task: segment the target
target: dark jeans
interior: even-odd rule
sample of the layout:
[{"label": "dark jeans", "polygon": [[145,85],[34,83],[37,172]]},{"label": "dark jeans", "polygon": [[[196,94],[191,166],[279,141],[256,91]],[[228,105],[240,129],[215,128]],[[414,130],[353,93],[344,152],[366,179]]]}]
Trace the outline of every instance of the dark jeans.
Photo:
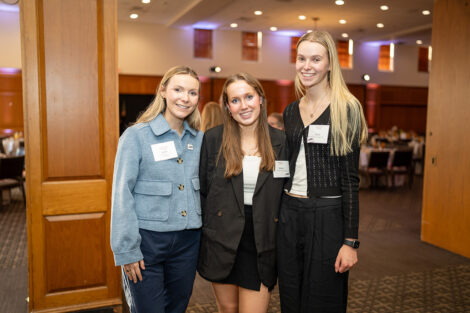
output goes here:
[{"label": "dark jeans", "polygon": [[158,232],[140,229],[139,231],[142,239],[141,246],[141,250],[144,256],[145,270],[141,271],[143,280],[135,284],[126,278],[125,286],[128,285],[131,297],[128,301],[131,308],[131,313],[184,313],[188,304],[192,291],[196,270],[200,238],[200,230],[187,230],[168,232]]},{"label": "dark jeans", "polygon": [[348,288],[348,272],[341,274],[335,272],[334,266],[338,252],[343,243],[343,225],[341,198],[314,198],[304,199],[283,195],[277,241],[279,286],[282,313],[309,313],[346,312]]}]

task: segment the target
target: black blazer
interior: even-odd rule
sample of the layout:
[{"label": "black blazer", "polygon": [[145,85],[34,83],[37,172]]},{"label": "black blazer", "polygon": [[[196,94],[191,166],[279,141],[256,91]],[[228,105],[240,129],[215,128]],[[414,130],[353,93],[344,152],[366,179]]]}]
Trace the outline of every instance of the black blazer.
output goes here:
[{"label": "black blazer", "polygon": [[[244,213],[243,186],[243,173],[228,179],[224,179],[225,161],[222,155],[216,167],[217,159],[222,140],[223,125],[211,129],[205,133],[201,149],[200,170],[200,188],[203,224],[198,269],[200,275],[210,281],[220,281],[228,276],[235,261],[238,245],[243,232],[245,220]],[[259,275],[262,283],[270,288],[275,285],[277,277],[275,244],[279,210],[285,179],[281,178],[273,178],[273,172],[260,171],[253,196],[253,218],[255,242],[257,253]],[[288,160],[285,135],[282,131],[269,127],[271,141],[276,160]]]}]

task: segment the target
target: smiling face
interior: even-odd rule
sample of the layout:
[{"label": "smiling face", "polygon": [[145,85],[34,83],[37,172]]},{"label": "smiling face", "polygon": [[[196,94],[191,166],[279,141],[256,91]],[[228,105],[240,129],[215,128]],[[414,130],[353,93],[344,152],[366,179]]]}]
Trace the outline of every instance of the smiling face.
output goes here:
[{"label": "smiling face", "polygon": [[199,97],[199,83],[197,79],[187,74],[177,74],[170,78],[167,85],[161,91],[162,97],[166,99],[166,109],[164,113],[164,116],[167,121],[172,121],[181,122],[193,112],[197,108]]},{"label": "smiling face", "polygon": [[325,47],[319,43],[307,41],[304,41],[299,44],[297,51],[296,68],[297,75],[303,85],[306,89],[320,84],[324,85],[328,84],[327,77],[330,68],[328,53]]},{"label": "smiling face", "polygon": [[253,87],[243,80],[237,80],[229,85],[227,88],[228,109],[232,117],[241,127],[256,126],[260,113],[262,99]]}]

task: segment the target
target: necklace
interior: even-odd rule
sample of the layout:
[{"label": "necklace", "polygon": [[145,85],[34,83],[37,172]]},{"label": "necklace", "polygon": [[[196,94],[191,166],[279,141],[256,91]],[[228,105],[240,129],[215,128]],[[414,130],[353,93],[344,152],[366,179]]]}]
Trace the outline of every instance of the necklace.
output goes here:
[{"label": "necklace", "polygon": [[[315,106],[316,105],[312,105],[314,108],[313,112],[309,113],[310,120],[311,119],[313,119],[316,115],[316,113],[320,111],[320,109],[324,107],[325,102],[324,100],[327,95],[326,92],[322,97],[317,103],[319,103]],[[307,100],[305,98],[305,107],[306,109],[309,108]]]}]

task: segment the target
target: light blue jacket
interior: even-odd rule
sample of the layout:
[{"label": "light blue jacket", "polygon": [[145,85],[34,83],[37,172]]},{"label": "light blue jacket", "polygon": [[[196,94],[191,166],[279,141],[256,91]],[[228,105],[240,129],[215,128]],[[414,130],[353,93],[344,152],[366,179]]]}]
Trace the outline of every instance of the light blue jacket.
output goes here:
[{"label": "light blue jacket", "polygon": [[[180,137],[176,130],[172,130],[161,113],[155,119],[147,123],[139,123],[128,128],[120,138],[115,161],[112,192],[111,235],[111,247],[114,253],[115,265],[121,265],[136,262],[144,258],[140,249],[141,239],[138,228],[161,232],[200,228],[202,226],[198,176],[200,153],[203,133],[192,129],[185,120],[184,129]],[[161,161],[155,161],[152,145],[167,142],[173,142],[176,148],[177,157]]]}]

